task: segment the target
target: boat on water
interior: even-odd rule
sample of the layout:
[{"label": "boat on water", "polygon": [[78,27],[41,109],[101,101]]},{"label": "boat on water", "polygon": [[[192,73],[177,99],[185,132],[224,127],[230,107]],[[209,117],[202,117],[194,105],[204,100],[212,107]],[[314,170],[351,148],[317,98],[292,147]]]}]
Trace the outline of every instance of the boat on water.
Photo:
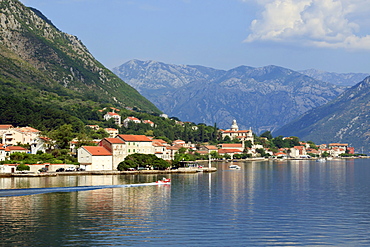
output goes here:
[{"label": "boat on water", "polygon": [[241,167],[237,165],[230,165],[229,168],[232,169],[237,169],[237,170],[241,169]]},{"label": "boat on water", "polygon": [[162,179],[157,181],[156,184],[170,184],[171,183],[171,179],[163,177],[165,178]]},{"label": "boat on water", "polygon": [[317,162],[325,162],[327,160],[324,158],[320,158],[315,161]]}]

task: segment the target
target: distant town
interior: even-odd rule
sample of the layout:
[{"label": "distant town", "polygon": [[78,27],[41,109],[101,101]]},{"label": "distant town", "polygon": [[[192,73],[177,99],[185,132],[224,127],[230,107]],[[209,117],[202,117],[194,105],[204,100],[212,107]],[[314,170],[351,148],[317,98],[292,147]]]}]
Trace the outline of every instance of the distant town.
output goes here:
[{"label": "distant town", "polygon": [[[112,128],[102,128],[97,125],[89,125],[85,126],[96,131],[100,130],[105,132],[109,137],[94,140],[86,145],[79,145],[77,138],[68,142],[68,156],[76,158],[70,160],[53,160],[52,155],[47,157],[51,158],[50,162],[37,161],[33,164],[22,164],[27,171],[37,173],[42,172],[69,171],[116,171],[119,164],[127,157],[134,154],[151,154],[170,163],[169,170],[173,161],[177,159],[186,160],[205,159],[218,160],[253,159],[269,158],[274,159],[300,159],[341,157],[355,155],[354,148],[345,143],[331,143],[317,145],[311,142],[299,142],[296,137],[280,137],[274,140],[276,144],[274,148],[267,145],[272,137],[268,133],[257,136],[250,130],[240,130],[236,120],[232,121],[230,129],[218,129],[221,140],[227,140],[227,143],[221,143],[212,145],[208,143],[191,143],[179,139],[171,142],[145,135],[125,134],[120,134],[118,129]],[[48,153],[56,153],[58,148],[57,141],[43,135],[41,131],[31,127],[15,127],[10,124],[1,124],[0,129],[1,142],[0,147],[0,173],[15,173],[20,170],[21,164],[16,160],[22,160],[21,154],[27,154],[28,158],[33,155],[43,157]],[[139,124],[144,123],[155,129],[156,124],[150,120],[141,119],[131,116],[122,120],[120,115],[113,110],[105,114],[103,118],[106,122],[113,118],[115,125],[128,128],[129,123]],[[290,147],[279,147],[278,142],[292,143]],[[154,169],[148,165],[146,169]],[[161,117],[168,118],[164,113]],[[181,125],[181,121],[176,122]]]}]

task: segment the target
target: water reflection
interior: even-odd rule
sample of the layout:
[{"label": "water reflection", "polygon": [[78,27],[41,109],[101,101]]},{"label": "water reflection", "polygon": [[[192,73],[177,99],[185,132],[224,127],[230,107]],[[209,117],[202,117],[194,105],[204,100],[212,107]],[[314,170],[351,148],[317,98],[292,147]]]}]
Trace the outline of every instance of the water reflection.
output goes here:
[{"label": "water reflection", "polygon": [[[64,193],[53,193],[28,196],[0,198],[0,226],[2,230],[1,242],[5,245],[91,246],[102,245],[149,245],[226,246],[234,245],[243,246],[281,246],[312,245],[357,246],[370,244],[370,207],[368,203],[370,196],[370,171],[369,160],[359,161],[333,161],[322,163],[306,161],[272,162],[240,162],[241,170],[232,170],[228,168],[229,163],[219,163],[217,173],[171,174],[172,186],[158,186],[123,188],[107,188],[99,190]],[[133,176],[87,176],[15,179],[8,178],[0,179],[1,188],[13,188],[111,185],[154,182],[163,176],[154,175]]]}]

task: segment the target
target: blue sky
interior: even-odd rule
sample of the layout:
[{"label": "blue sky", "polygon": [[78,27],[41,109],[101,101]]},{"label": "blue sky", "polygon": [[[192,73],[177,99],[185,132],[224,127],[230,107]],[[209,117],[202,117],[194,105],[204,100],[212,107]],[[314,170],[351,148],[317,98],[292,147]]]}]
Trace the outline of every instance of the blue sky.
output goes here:
[{"label": "blue sky", "polygon": [[269,65],[276,65],[296,70],[313,68],[333,72],[370,72],[370,0],[103,0],[20,0],[23,4],[36,8],[46,15],[61,31],[77,36],[97,59],[110,69],[132,59],[153,60],[174,64],[199,65],[221,69],[229,69],[242,65],[257,67]]}]

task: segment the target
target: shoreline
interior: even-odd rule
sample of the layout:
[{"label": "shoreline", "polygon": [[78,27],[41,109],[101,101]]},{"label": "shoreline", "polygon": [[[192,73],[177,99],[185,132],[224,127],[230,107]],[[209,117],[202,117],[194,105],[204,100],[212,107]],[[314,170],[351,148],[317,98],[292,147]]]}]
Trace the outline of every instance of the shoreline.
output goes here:
[{"label": "shoreline", "polygon": [[205,168],[190,169],[168,170],[151,170],[129,171],[89,171],[67,172],[56,172],[34,173],[8,173],[0,174],[0,177],[46,177],[67,176],[73,176],[96,175],[127,175],[150,174],[181,174],[205,172],[205,173],[216,172],[218,168],[214,167],[208,168],[209,167]]}]

